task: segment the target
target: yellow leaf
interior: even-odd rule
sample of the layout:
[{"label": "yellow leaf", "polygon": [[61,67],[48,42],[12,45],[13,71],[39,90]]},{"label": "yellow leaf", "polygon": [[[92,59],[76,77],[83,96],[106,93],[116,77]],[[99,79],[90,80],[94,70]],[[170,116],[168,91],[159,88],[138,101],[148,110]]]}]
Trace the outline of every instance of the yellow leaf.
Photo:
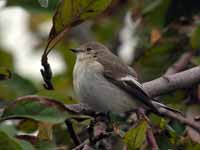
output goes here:
[{"label": "yellow leaf", "polygon": [[140,149],[144,142],[146,138],[146,133],[148,126],[148,122],[145,120],[140,120],[140,121],[136,127],[131,129],[125,134],[124,141],[127,144],[128,150],[133,150]]},{"label": "yellow leaf", "polygon": [[159,30],[158,29],[154,29],[151,31],[151,35],[150,40],[152,44],[154,44],[158,42],[161,38],[162,35],[161,34]]}]

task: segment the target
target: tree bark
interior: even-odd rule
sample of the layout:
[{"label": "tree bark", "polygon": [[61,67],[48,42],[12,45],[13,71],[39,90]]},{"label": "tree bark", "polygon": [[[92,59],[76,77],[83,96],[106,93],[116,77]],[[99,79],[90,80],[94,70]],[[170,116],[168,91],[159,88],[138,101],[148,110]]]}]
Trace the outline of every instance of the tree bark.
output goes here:
[{"label": "tree bark", "polygon": [[166,94],[173,91],[178,89],[182,89],[191,87],[196,84],[200,83],[200,66],[198,66],[191,69],[189,69],[185,71],[170,75],[164,76],[148,82],[144,83],[143,82],[143,87],[145,91],[149,94],[150,97],[155,97]]}]

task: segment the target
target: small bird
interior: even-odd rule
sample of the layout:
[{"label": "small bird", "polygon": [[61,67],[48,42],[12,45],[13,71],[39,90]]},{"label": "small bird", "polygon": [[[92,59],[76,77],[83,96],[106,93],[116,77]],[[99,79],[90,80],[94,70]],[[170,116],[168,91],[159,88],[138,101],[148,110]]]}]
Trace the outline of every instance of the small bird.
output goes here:
[{"label": "small bird", "polygon": [[159,108],[164,108],[176,112],[180,112],[163,104],[157,102],[152,99],[144,90],[141,84],[137,80],[137,76],[135,71],[130,67],[125,64],[105,46],[99,43],[95,42],[89,42],[82,45],[78,48],[69,50],[73,51],[76,55],[76,61],[73,72],[73,80],[74,88],[75,92],[82,103],[86,104],[94,110],[98,112],[108,112],[121,113],[126,112],[137,109],[141,107],[148,109],[157,114],[160,114]]}]

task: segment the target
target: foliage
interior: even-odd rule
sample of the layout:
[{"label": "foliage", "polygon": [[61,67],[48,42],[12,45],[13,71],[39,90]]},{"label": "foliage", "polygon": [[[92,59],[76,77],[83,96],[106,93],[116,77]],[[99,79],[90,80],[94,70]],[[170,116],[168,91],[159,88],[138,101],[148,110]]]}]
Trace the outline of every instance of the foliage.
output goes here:
[{"label": "foliage", "polygon": [[136,150],[141,148],[144,143],[146,137],[146,133],[147,131],[148,125],[147,121],[143,120],[141,121],[140,121],[138,125],[135,127],[129,130],[126,134],[124,138],[124,140],[128,147],[128,150],[132,150],[134,149]]},{"label": "foliage", "polygon": [[[37,0],[7,0],[7,4],[0,12],[7,8],[11,8],[17,6],[27,11],[29,15],[29,29],[37,38],[40,42],[35,47],[34,54],[45,47],[44,40],[49,42],[47,48],[50,49],[56,45],[57,52],[62,56],[67,66],[67,71],[54,75],[52,81],[54,87],[54,91],[49,91],[43,88],[40,81],[34,81],[27,77],[21,75],[16,68],[16,61],[10,50],[4,44],[0,34],[0,107],[5,109],[1,111],[0,126],[0,150],[10,150],[39,149],[43,150],[62,149],[72,149],[74,144],[65,125],[65,120],[73,118],[72,124],[78,136],[80,136],[83,142],[86,138],[85,129],[90,124],[91,118],[80,116],[75,116],[64,106],[67,104],[77,103],[72,84],[72,75],[75,56],[65,49],[74,48],[87,41],[96,40],[105,44],[116,54],[122,41],[120,41],[120,31],[125,25],[123,20],[129,11],[133,21],[141,20],[135,31],[134,36],[139,38],[135,51],[134,59],[132,65],[138,71],[140,81],[146,81],[154,79],[162,75],[185,53],[189,52],[193,55],[190,61],[182,70],[200,64],[199,49],[200,29],[199,18],[200,6],[198,1],[194,0],[189,1],[185,0],[99,0],[61,0],[59,4],[57,0],[49,0],[49,4],[47,8],[41,7]],[[200,149],[200,136],[194,136],[194,132],[179,122],[152,114],[149,115],[150,124],[145,120],[141,120],[135,125],[130,124],[123,119],[120,123],[119,134],[124,133],[122,144],[116,140],[114,145],[127,145],[127,148],[131,150],[144,148],[145,149],[150,149],[146,136],[147,129],[151,126],[155,131],[155,138],[160,150],[175,149],[186,150],[192,149],[196,150]],[[184,111],[192,117],[196,116],[200,111],[199,106],[199,86],[188,89],[183,89],[158,98],[165,103],[175,108],[178,108]],[[41,24],[53,20],[53,25],[49,34],[41,34],[38,29]],[[50,67],[54,62],[49,60],[48,73],[43,75],[50,80],[52,76],[48,76],[53,71]],[[96,142],[95,147],[101,147],[101,142]],[[198,104],[194,109],[188,103]],[[23,50],[18,53],[25,53]],[[33,96],[33,94],[42,96]],[[184,102],[187,97],[187,103]]]}]

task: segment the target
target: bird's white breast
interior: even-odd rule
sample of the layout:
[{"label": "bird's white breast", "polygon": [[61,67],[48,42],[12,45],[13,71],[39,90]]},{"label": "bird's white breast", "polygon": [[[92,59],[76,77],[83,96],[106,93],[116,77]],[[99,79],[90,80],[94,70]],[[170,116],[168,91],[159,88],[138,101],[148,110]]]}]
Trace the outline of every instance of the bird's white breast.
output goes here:
[{"label": "bird's white breast", "polygon": [[128,111],[132,109],[135,109],[137,106],[134,100],[126,93],[120,89],[115,85],[109,82],[102,74],[103,69],[102,65],[95,61],[91,62],[87,61],[81,62],[81,64],[78,60],[75,65],[73,76],[74,78],[73,83],[74,81],[74,87],[75,91],[79,98],[81,102],[89,105],[89,106],[97,111],[104,112],[112,111],[113,112],[119,112],[117,113]]}]

